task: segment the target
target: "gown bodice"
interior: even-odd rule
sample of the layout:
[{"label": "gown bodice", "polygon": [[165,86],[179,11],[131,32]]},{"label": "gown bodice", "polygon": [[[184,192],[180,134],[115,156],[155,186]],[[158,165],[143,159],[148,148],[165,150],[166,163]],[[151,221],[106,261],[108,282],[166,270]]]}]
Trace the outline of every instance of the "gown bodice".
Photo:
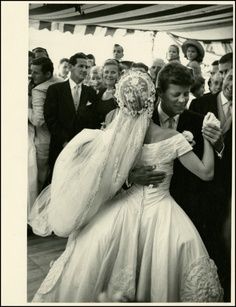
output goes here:
[{"label": "gown bodice", "polygon": [[[173,164],[175,159],[188,152],[192,150],[192,146],[190,145],[182,134],[179,133],[171,137],[163,140],[156,143],[144,144],[136,166],[136,167],[145,166],[151,166],[156,165],[155,171],[162,171],[166,173],[166,176],[163,182],[156,187],[148,186],[143,187],[144,191],[148,194],[162,194],[169,193],[169,189],[171,180],[173,173]],[[141,186],[138,187],[141,188]]]}]

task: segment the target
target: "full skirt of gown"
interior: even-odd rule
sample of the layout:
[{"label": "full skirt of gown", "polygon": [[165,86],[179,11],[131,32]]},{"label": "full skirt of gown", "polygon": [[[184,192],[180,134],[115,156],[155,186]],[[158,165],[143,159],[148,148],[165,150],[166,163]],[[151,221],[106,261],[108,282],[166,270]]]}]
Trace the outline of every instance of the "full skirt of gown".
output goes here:
[{"label": "full skirt of gown", "polygon": [[130,190],[123,192],[119,195],[112,202],[108,202],[106,206],[79,234],[75,232],[70,235],[65,252],[55,262],[34,298],[33,302],[97,302],[100,294],[105,291],[111,299],[118,293],[130,301],[145,302],[177,302],[181,301],[194,302],[218,301],[222,294],[214,262],[210,259],[199,235],[193,224],[184,212],[176,203],[170,195],[165,193],[158,198],[149,188],[134,187]]},{"label": "full skirt of gown", "polygon": [[180,134],[154,144],[144,145],[142,151],[138,165],[151,165],[156,164],[157,168],[166,172],[166,178],[157,188],[134,185],[128,190],[120,192],[111,200],[106,203],[82,230],[71,232],[65,251],[53,264],[48,274],[33,298],[33,302],[99,302],[104,295],[108,301],[116,301],[119,296],[119,301],[142,302],[218,302],[222,300],[223,292],[219,280],[216,266],[210,258],[198,232],[186,214],[174,200],[169,192],[170,179],[173,173],[173,162],[175,158],[189,151],[191,147],[182,135]]}]

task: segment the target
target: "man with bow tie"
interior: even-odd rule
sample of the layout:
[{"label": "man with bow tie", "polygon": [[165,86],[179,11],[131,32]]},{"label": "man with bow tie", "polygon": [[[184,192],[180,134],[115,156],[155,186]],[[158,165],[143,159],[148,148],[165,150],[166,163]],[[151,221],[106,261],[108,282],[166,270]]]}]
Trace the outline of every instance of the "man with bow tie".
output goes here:
[{"label": "man with bow tie", "polygon": [[[226,74],[224,78],[221,92],[197,99],[192,102],[190,109],[204,115],[208,112],[214,113],[221,123],[222,134],[220,144],[216,143],[215,146],[218,146],[221,151],[219,157],[215,156],[215,162],[214,179],[204,185],[204,195],[206,210],[205,222],[206,236],[205,240],[209,252],[212,257],[215,258],[219,268],[219,272],[224,276],[223,285],[224,286],[226,299],[229,299],[230,287],[230,227],[228,227],[228,232],[224,237],[225,223],[230,220],[231,204],[231,195],[232,191],[231,187],[232,181],[232,109],[233,71],[231,68]],[[210,139],[212,137],[212,132],[211,126],[207,132]]]},{"label": "man with bow tie", "polygon": [[[67,81],[56,84],[48,88],[44,109],[44,114],[46,123],[51,134],[51,139],[49,157],[49,163],[52,176],[53,167],[58,156],[61,151],[74,136],[85,128],[93,129],[100,127],[96,120],[95,107],[97,103],[97,96],[94,89],[83,84],[83,81],[87,74],[87,56],[83,53],[77,53],[69,59],[70,78]],[[50,182],[51,176],[49,177],[48,183]]]}]

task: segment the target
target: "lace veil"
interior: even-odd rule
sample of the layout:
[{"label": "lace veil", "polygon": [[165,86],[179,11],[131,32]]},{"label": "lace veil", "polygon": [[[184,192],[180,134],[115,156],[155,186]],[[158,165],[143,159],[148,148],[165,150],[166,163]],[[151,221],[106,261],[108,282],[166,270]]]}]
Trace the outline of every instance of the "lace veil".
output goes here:
[{"label": "lace veil", "polygon": [[155,96],[155,88],[149,76],[145,73],[137,71],[128,71],[122,76],[117,85],[115,94],[120,109],[113,121],[103,130],[93,130],[85,129],[73,138],[60,154],[55,164],[51,186],[48,187],[40,194],[33,207],[30,219],[34,232],[40,234],[41,231],[46,235],[53,231],[57,236],[68,237],[72,231],[80,229],[88,223],[101,207],[119,191],[127,178],[130,170],[134,164],[143,144],[144,138],[152,115]]}]

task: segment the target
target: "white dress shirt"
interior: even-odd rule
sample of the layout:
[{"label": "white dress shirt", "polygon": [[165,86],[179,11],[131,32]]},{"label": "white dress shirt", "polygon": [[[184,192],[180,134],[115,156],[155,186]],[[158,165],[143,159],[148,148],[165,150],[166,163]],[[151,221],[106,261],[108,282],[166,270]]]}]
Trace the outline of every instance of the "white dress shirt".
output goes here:
[{"label": "white dress shirt", "polygon": [[[158,111],[160,122],[160,126],[164,128],[169,128],[169,119],[170,117],[165,113],[161,107],[161,103],[159,103],[158,106]],[[173,117],[174,122],[173,123],[173,128],[171,129],[177,130],[177,127],[179,119],[179,114],[178,114]]]},{"label": "white dress shirt", "polygon": [[223,111],[225,116],[226,116],[226,120],[228,115],[229,114],[229,110],[231,107],[231,105],[232,103],[228,101],[226,97],[224,95],[222,90],[220,94],[221,95],[221,99]]}]

